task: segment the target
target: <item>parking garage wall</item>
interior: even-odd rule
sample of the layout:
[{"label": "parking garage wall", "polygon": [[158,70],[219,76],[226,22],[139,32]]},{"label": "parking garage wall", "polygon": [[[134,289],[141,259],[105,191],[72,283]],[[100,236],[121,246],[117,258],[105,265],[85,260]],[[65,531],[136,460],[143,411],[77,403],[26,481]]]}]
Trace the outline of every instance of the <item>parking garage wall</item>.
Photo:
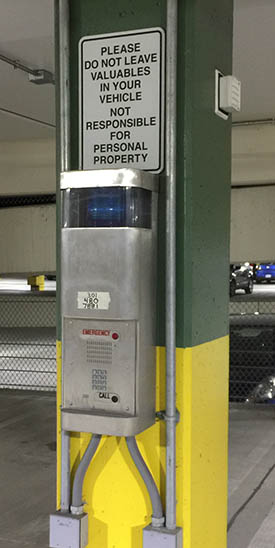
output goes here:
[{"label": "parking garage wall", "polygon": [[8,195],[12,194],[16,195],[25,194],[55,192],[56,181],[55,174],[55,137],[49,139],[44,139],[0,142],[0,195]]},{"label": "parking garage wall", "polygon": [[[55,259],[55,205],[49,205],[41,207],[21,207],[1,209],[0,220],[0,273],[37,273],[52,272],[56,270]],[[56,178],[55,173],[55,136],[51,139],[0,142],[0,196],[45,195],[55,193]]]},{"label": "parking garage wall", "polygon": [[275,210],[275,126],[273,122],[267,123],[257,123],[251,123],[234,126],[232,133],[232,189],[231,212],[231,263],[248,261],[253,262],[265,262],[274,261],[274,250],[273,235],[275,231]]},{"label": "parking garage wall", "polygon": [[232,205],[231,212],[231,249],[230,253],[231,263],[235,263],[249,261],[254,263],[261,262],[274,262],[275,258],[274,238],[275,230],[275,182],[274,186],[240,187],[236,187],[232,189],[231,200]]},{"label": "parking garage wall", "polygon": [[56,244],[55,228],[56,224],[56,209],[54,203],[53,205],[33,206],[5,208],[0,210],[0,273],[7,274],[16,273],[44,273],[55,272],[56,268],[55,254]]}]

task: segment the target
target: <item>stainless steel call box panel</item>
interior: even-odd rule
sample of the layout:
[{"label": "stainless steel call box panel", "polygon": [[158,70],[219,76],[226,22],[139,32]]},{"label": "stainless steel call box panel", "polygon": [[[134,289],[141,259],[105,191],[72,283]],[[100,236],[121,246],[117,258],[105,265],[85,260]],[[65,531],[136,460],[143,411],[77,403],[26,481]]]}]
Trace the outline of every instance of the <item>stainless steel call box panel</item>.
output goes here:
[{"label": "stainless steel call box panel", "polygon": [[131,169],[65,172],[61,176],[62,206],[61,265],[62,355],[63,373],[62,388],[62,427],[66,430],[121,436],[138,434],[155,422],[155,335],[156,313],[155,309],[156,277],[157,203],[158,182],[155,175]]}]

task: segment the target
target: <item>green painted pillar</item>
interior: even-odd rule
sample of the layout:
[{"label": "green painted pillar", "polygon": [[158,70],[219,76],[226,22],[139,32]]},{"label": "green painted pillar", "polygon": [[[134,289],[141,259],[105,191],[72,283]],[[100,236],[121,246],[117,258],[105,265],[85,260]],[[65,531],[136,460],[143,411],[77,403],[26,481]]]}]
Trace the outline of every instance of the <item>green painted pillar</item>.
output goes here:
[{"label": "green painted pillar", "polygon": [[[179,0],[178,68],[177,203],[177,406],[182,417],[177,427],[177,523],[184,530],[184,548],[226,548],[227,485],[228,327],[230,188],[231,144],[231,124],[214,115],[215,68],[226,74],[232,73],[232,32],[233,0]],[[142,528],[150,522],[151,506],[143,483],[132,464],[123,439],[105,437],[87,474],[84,486],[84,497],[89,518],[89,548],[142,548]],[[72,169],[78,169],[78,41],[83,36],[154,27],[166,27],[166,0],[70,0],[71,121]],[[159,228],[158,308],[157,389],[157,409],[165,409],[164,288],[165,179],[161,177]],[[158,423],[138,437],[139,446],[165,498],[165,428],[163,423]],[[71,435],[72,468],[85,451],[89,435]]]},{"label": "green painted pillar", "polygon": [[177,328],[178,346],[194,346],[228,334],[228,294],[230,199],[231,175],[231,120],[225,121],[214,114],[214,72],[217,67],[225,74],[232,74],[232,40],[233,6],[232,0],[190,0],[179,3],[182,27],[179,33],[178,110],[178,156],[177,215],[178,255],[177,259],[178,315]]}]

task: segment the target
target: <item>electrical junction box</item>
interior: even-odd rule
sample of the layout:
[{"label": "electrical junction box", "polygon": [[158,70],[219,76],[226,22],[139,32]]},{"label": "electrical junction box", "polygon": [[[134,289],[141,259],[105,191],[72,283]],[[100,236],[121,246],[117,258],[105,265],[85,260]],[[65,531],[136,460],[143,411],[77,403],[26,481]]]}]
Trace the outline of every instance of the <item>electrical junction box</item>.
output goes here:
[{"label": "electrical junction box", "polygon": [[219,116],[226,120],[228,119],[230,113],[234,111],[240,112],[241,108],[241,82],[235,77],[231,75],[225,77],[219,70],[215,70],[215,113]]},{"label": "electrical junction box", "polygon": [[74,515],[67,513],[56,512],[50,516],[50,548],[85,548],[88,544],[88,514]]},{"label": "electrical junction box", "polygon": [[182,528],[177,528],[174,530],[169,530],[163,527],[157,528],[150,525],[143,529],[143,548],[183,548],[183,533]]},{"label": "electrical junction box", "polygon": [[61,268],[62,357],[63,371],[62,424],[63,430],[122,436],[135,435],[153,424],[155,420],[155,378],[156,276],[157,212],[158,181],[157,176],[149,173],[130,169],[66,172],[61,175],[62,208],[63,212],[61,236]]}]

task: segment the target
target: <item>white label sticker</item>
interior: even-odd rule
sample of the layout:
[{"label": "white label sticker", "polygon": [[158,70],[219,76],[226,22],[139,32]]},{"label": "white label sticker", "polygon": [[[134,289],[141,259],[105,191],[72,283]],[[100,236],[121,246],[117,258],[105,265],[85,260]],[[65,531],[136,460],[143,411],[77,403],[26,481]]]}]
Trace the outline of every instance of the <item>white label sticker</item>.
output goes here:
[{"label": "white label sticker", "polygon": [[78,292],[78,309],[108,310],[110,304],[111,298],[109,292],[101,292],[92,291],[88,292]]},{"label": "white label sticker", "polygon": [[164,122],[164,67],[165,53],[164,48],[165,36],[162,28],[153,28],[125,32],[83,37],[79,45],[79,74],[80,170],[130,167],[159,173],[163,168]]}]

